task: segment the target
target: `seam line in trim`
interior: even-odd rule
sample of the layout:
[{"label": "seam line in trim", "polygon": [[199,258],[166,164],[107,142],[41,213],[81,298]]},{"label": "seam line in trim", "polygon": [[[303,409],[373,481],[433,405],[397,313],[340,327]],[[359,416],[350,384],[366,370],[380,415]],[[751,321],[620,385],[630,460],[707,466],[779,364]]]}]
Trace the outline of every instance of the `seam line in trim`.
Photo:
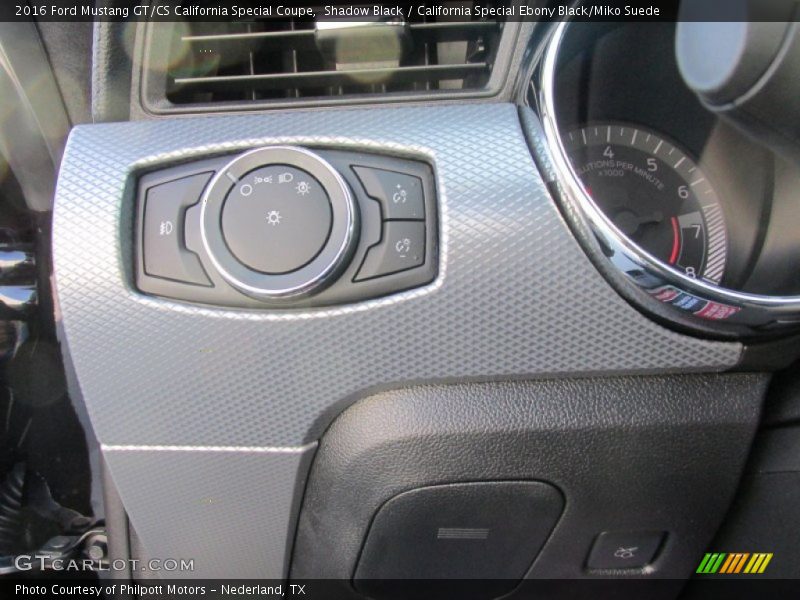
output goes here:
[{"label": "seam line in trim", "polygon": [[265,453],[288,454],[299,454],[316,447],[317,441],[302,446],[292,447],[269,447],[247,446],[202,446],[180,445],[127,445],[101,444],[101,450],[106,451],[148,451],[171,452],[206,452],[229,453]]}]

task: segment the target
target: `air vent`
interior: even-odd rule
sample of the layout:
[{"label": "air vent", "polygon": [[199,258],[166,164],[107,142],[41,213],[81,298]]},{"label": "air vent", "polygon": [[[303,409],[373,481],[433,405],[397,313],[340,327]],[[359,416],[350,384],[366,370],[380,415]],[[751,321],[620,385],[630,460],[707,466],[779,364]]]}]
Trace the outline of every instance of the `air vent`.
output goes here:
[{"label": "air vent", "polygon": [[[494,18],[451,17],[416,17],[409,21],[361,23],[321,21],[299,18],[292,20],[262,19],[222,22],[156,23],[151,38],[149,78],[167,76],[161,85],[152,86],[162,92],[161,102],[149,95],[162,108],[242,107],[302,101],[324,101],[334,99],[361,101],[409,96],[487,91],[505,23]],[[161,68],[154,68],[152,57],[167,57]],[[483,9],[492,3],[481,3]]]}]

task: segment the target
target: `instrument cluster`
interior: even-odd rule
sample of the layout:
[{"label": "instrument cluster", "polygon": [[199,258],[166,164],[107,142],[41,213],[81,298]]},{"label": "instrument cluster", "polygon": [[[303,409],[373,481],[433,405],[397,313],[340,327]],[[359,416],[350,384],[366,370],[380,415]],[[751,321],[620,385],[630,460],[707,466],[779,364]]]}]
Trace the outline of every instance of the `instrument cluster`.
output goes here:
[{"label": "instrument cluster", "polygon": [[544,142],[536,160],[549,165],[565,216],[589,252],[623,294],[646,310],[691,330],[727,336],[757,336],[788,330],[800,322],[800,217],[800,170],[795,162],[761,144],[728,120],[709,110],[683,80],[676,57],[676,23],[607,23],[570,21],[558,23],[532,42],[532,62],[520,84],[520,102],[536,112]]}]

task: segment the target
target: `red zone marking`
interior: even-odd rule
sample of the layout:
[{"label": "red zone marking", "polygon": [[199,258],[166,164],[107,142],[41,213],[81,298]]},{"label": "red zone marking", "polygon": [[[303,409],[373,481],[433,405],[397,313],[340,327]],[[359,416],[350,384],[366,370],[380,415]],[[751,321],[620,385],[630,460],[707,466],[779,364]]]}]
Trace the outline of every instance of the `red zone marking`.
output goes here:
[{"label": "red zone marking", "polygon": [[669,265],[674,265],[678,258],[680,247],[680,234],[679,225],[677,217],[672,217],[671,220],[673,232],[673,245],[671,254],[669,260]]}]

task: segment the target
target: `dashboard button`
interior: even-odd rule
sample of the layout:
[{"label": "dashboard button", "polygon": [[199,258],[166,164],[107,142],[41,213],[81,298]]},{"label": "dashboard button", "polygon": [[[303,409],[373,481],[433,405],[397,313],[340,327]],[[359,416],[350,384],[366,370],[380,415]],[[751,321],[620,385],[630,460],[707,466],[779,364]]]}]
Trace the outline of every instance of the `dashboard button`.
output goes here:
[{"label": "dashboard button", "polygon": [[205,273],[197,256],[185,248],[184,225],[185,210],[198,202],[205,186],[213,173],[203,173],[163,183],[147,189],[146,194],[143,223],[143,264],[145,273],[151,276],[205,286],[212,285]]},{"label": "dashboard button", "polygon": [[414,221],[385,221],[383,228],[383,240],[378,244],[370,248],[358,273],[354,281],[360,281],[403,271],[423,265],[425,261],[425,223]]},{"label": "dashboard button", "polygon": [[[388,599],[461,597],[474,599],[503,597],[516,586],[545,543],[563,508],[563,500],[559,491],[546,483],[520,481],[447,484],[414,489],[395,496],[380,507],[372,520],[356,569],[354,583],[357,590],[370,598],[382,600]],[[436,583],[448,586],[444,590]]]},{"label": "dashboard button", "polygon": [[254,170],[242,177],[229,192],[222,210],[222,229],[225,242],[236,259],[251,269],[268,274],[280,274],[295,271],[312,261],[323,248],[329,237],[333,216],[328,195],[320,183],[309,172],[285,165],[272,165]]},{"label": "dashboard button", "polygon": [[633,532],[603,532],[598,535],[592,547],[587,563],[588,569],[598,569],[607,570],[641,568],[652,562],[661,546],[665,533],[658,531],[635,531]]},{"label": "dashboard button", "polygon": [[359,166],[354,166],[353,169],[370,197],[378,201],[381,205],[384,219],[424,220],[425,216],[424,196],[422,182],[418,177],[386,170]]}]

